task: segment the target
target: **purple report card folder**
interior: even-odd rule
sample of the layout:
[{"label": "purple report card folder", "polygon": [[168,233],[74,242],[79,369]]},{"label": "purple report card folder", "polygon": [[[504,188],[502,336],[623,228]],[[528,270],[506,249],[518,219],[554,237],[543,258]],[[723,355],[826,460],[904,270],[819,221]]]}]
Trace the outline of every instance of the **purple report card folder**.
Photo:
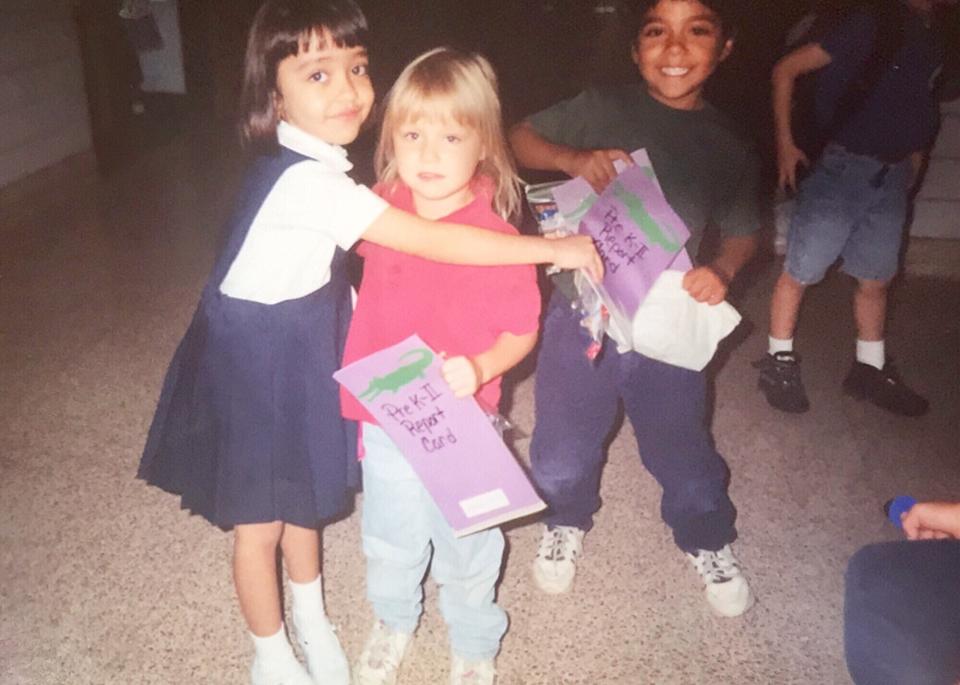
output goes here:
[{"label": "purple report card folder", "polygon": [[584,178],[578,177],[555,188],[553,194],[566,223],[579,226],[579,232],[593,236],[604,264],[605,273],[601,288],[604,298],[623,319],[630,321],[660,273],[669,267],[684,270],[690,268],[689,259],[682,249],[690,235],[688,228],[667,202],[646,152],[638,149],[632,156],[636,165],[618,167],[619,174],[598,197]]},{"label": "purple report card folder", "polygon": [[545,506],[485,413],[474,398],[456,398],[440,374],[441,359],[415,334],[395,345],[368,356],[335,372],[333,377],[362,403],[401,450],[457,536],[464,536],[542,510]]}]

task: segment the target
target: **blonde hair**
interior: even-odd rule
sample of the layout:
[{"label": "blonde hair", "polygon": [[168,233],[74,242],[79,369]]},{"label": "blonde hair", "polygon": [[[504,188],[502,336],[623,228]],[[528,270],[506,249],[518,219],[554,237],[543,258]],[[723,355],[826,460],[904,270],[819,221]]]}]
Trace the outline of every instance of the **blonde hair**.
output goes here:
[{"label": "blonde hair", "polygon": [[380,182],[390,184],[397,182],[398,177],[393,138],[396,131],[403,124],[421,117],[451,118],[478,133],[486,155],[478,166],[476,174],[488,177],[493,183],[492,203],[494,210],[506,220],[520,208],[519,179],[505,139],[495,73],[489,62],[479,54],[468,54],[449,48],[432,49],[414,59],[402,72],[385,99],[382,126],[375,156],[375,169]]}]

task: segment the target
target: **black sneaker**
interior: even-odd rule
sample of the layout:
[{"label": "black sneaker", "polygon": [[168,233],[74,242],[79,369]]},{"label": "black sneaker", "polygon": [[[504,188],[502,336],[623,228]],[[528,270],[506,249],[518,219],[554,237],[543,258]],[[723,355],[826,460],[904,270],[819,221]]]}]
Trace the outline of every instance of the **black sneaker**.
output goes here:
[{"label": "black sneaker", "polygon": [[876,405],[896,414],[913,417],[924,415],[928,411],[929,405],[928,401],[909,388],[902,380],[891,361],[887,360],[883,369],[879,370],[870,365],[855,361],[842,385],[845,393],[858,399],[867,399]]},{"label": "black sneaker", "polygon": [[809,404],[800,375],[799,357],[792,352],[778,352],[774,354],[768,354],[763,358],[753,363],[753,367],[761,371],[758,381],[758,386],[765,394],[768,402],[771,406],[782,411],[792,413],[802,413],[808,411]]}]

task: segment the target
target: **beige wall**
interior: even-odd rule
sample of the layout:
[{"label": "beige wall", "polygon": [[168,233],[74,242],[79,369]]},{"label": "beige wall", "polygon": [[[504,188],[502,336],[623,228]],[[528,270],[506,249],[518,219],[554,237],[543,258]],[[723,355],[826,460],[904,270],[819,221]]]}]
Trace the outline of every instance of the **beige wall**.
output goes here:
[{"label": "beige wall", "polygon": [[943,106],[943,117],[941,130],[931,156],[927,172],[916,199],[914,210],[914,218],[910,231],[911,235],[921,237],[960,239],[960,98]]},{"label": "beige wall", "polygon": [[90,128],[77,33],[71,10],[66,0],[4,0],[0,25],[0,186],[91,147]]}]

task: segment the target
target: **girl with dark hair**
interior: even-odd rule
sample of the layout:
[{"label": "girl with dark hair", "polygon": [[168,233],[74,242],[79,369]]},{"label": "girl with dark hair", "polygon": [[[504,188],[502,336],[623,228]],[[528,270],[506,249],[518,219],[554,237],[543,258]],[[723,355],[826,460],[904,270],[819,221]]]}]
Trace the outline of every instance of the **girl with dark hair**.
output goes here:
[{"label": "girl with dark hair", "polygon": [[[241,609],[256,647],[251,673],[252,685],[345,685],[349,679],[347,662],[322,605],[318,526],[345,509],[356,431],[341,419],[338,390],[330,374],[339,368],[351,307],[343,256],[359,238],[438,261],[476,265],[554,263],[567,268],[586,267],[598,275],[603,268],[589,238],[582,236],[556,241],[497,233],[464,225],[435,223],[396,209],[345,174],[351,167],[341,146],[355,140],[375,98],[367,71],[366,20],[352,0],[268,0],[255,16],[247,48],[243,96],[243,138],[255,153],[230,222],[226,246],[218,257],[195,314],[168,370],[139,469],[139,477],[181,497],[182,506],[226,530],[234,529],[234,578]],[[278,581],[278,547],[290,580],[294,628],[307,662],[306,670],[296,659],[284,631]]]}]

